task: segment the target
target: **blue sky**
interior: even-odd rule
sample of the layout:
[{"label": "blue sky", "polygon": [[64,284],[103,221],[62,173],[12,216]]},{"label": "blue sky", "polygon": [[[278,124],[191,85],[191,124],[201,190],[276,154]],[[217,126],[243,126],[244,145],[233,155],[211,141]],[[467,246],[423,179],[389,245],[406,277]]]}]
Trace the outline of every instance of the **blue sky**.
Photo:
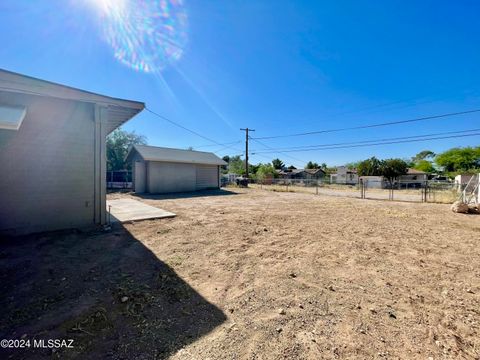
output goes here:
[{"label": "blue sky", "polygon": [[[188,18],[185,30],[186,40],[181,56],[156,73],[146,73],[125,65],[115,58],[112,46],[104,40],[99,9],[94,0],[75,1],[61,0],[3,0],[0,5],[0,67],[9,70],[116,97],[144,101],[149,108],[220,143],[244,140],[244,134],[238,128],[249,127],[257,130],[251,135],[260,137],[405,119],[480,108],[480,28],[478,24],[480,1],[251,1],[186,1],[182,8]],[[479,145],[479,137],[335,150],[251,155],[252,162],[264,162],[279,156],[285,163],[303,166],[308,160],[335,165],[371,157],[409,157],[426,148],[438,152],[454,146]],[[480,113],[389,127],[261,141],[271,148],[355,141],[479,128]],[[209,143],[144,111],[123,127],[146,135],[151,145],[183,148],[201,146]],[[220,150],[219,155],[240,153],[245,144],[239,143],[232,149]],[[266,151],[263,146],[252,141],[250,149]],[[198,148],[216,151],[220,146]]]}]

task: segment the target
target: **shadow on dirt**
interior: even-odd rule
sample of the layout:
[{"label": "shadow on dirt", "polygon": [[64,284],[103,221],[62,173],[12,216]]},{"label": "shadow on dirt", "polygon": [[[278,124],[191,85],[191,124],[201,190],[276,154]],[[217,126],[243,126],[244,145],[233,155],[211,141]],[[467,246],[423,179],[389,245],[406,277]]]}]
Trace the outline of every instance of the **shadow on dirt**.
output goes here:
[{"label": "shadow on dirt", "polygon": [[135,196],[144,199],[166,200],[171,199],[193,198],[197,197],[218,196],[222,196],[239,195],[236,193],[228,190],[222,189],[216,189],[214,190],[206,190],[191,192],[176,193],[162,194],[139,194],[131,193]]},{"label": "shadow on dirt", "polygon": [[73,339],[73,349],[0,349],[1,358],[94,358],[135,359],[165,358],[183,347],[208,333],[225,321],[226,317],[220,309],[210,303],[200,295],[122,226],[117,224],[111,232],[102,233],[59,232],[6,239],[0,242],[0,307],[0,339],[46,340],[53,339]]}]

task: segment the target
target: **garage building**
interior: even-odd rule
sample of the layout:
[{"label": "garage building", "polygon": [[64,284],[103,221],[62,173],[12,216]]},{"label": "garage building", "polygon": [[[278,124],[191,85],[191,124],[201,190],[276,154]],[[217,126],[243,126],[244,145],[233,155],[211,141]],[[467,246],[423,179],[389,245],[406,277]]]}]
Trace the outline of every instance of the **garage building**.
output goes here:
[{"label": "garage building", "polygon": [[23,234],[27,233],[70,228],[78,228],[104,224],[106,220],[106,150],[105,141],[108,134],[144,109],[144,103],[109,97],[38,79],[0,69],[0,162],[1,166],[0,187],[0,233]]},{"label": "garage building", "polygon": [[205,152],[158,147],[141,145],[134,145],[127,155],[127,162],[132,162],[133,182],[133,188],[136,193],[164,193],[187,192],[209,189],[218,189],[220,186],[220,166],[227,165],[227,163],[214,154],[209,152]]}]

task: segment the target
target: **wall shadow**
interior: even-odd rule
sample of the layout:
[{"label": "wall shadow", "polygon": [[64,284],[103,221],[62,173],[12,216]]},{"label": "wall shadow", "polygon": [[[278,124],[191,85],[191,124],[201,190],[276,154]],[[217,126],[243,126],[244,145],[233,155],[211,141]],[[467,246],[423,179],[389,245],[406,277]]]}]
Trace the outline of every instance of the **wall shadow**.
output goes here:
[{"label": "wall shadow", "polygon": [[116,224],[109,233],[56,232],[4,239],[0,240],[0,307],[0,338],[5,339],[73,339],[74,348],[48,349],[0,349],[0,357],[16,359],[27,358],[97,359],[104,358],[122,359],[147,358],[165,358],[186,345],[207,334],[226,320],[224,313],[200,295],[120,224]]},{"label": "wall shadow", "polygon": [[215,189],[213,190],[206,190],[190,192],[175,193],[161,194],[148,194],[150,193],[140,194],[132,193],[132,195],[143,199],[147,199],[166,200],[173,199],[190,198],[212,196],[222,196],[239,195],[235,192],[223,189]]}]

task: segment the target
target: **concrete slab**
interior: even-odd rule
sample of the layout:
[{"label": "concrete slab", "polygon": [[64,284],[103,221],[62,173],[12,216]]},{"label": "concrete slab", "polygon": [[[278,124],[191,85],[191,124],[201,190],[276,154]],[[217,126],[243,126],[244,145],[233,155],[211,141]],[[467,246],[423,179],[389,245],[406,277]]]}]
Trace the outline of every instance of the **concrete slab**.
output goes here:
[{"label": "concrete slab", "polygon": [[107,212],[110,206],[111,215],[111,222],[124,222],[138,220],[142,220],[162,218],[169,218],[177,216],[175,214],[146,204],[137,200],[131,199],[118,199],[114,200],[107,200]]}]

